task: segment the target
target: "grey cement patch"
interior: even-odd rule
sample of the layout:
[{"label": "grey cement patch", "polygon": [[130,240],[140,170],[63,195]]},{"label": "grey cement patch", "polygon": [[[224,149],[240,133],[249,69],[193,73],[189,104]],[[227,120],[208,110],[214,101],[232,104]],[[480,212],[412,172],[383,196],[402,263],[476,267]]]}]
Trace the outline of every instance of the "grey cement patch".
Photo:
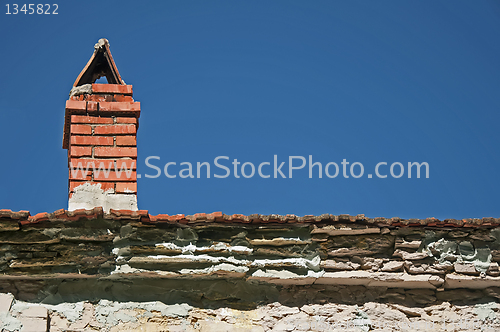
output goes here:
[{"label": "grey cement patch", "polygon": [[372,322],[369,317],[368,314],[361,310],[359,310],[356,315],[356,318],[352,321],[354,326],[357,326],[360,330],[364,332],[368,332],[371,328],[372,324]]},{"label": "grey cement patch", "polygon": [[22,325],[22,324],[17,318],[13,317],[10,313],[6,312],[0,312],[0,326],[2,329],[2,331],[17,331],[21,329]]},{"label": "grey cement patch", "polygon": [[84,303],[82,302],[79,302],[75,303],[63,303],[56,305],[44,305],[45,307],[53,312],[55,312],[68,319],[68,321],[73,322],[77,321],[81,316],[83,313],[84,307]]},{"label": "grey cement patch", "polygon": [[[124,265],[118,265],[116,266],[114,271],[111,272],[111,274],[120,274],[137,273],[144,272],[145,270],[133,268],[131,267],[127,264],[122,264]],[[118,262],[118,257],[117,260]]]},{"label": "grey cement patch", "polygon": [[114,326],[120,322],[124,323],[138,320],[134,317],[122,311],[127,310],[142,309],[146,312],[137,316],[141,317],[143,316],[147,317],[152,315],[152,312],[160,312],[162,316],[174,318],[181,317],[186,317],[193,308],[187,304],[180,304],[166,305],[160,302],[146,302],[142,303],[136,302],[125,302],[123,303],[105,300],[101,300],[95,307],[96,320],[101,323]]},{"label": "grey cement patch", "polygon": [[478,319],[484,322],[484,321],[489,320],[494,320],[496,319],[496,315],[494,310],[492,309],[498,310],[498,304],[497,304],[493,302],[491,303],[479,304],[475,305],[474,309],[474,313],[476,314]]},{"label": "grey cement patch", "polygon": [[78,95],[87,94],[92,94],[92,84],[85,84],[80,86],[74,87],[72,88],[69,94],[70,97]]},{"label": "grey cement patch", "polygon": [[115,311],[114,315],[116,319],[124,323],[129,322],[137,322],[137,318],[136,318],[133,316],[129,315],[123,311],[121,310],[120,310],[116,312]]},{"label": "grey cement patch", "polygon": [[471,242],[467,241],[463,241],[458,244],[456,242],[439,239],[438,241],[430,242],[425,249],[430,251],[434,250],[439,253],[439,263],[446,264],[449,262],[468,263],[473,264],[477,271],[485,274],[490,265],[492,256],[490,248],[475,248]]},{"label": "grey cement patch", "polygon": [[47,228],[43,230],[42,233],[43,234],[52,238],[56,237],[61,231],[61,229],[55,228]]},{"label": "grey cement patch", "polygon": [[16,313],[18,313],[29,308],[30,306],[30,304],[25,302],[17,301],[15,301],[11,307],[11,312]]},{"label": "grey cement patch", "polygon": [[490,265],[492,256],[489,248],[478,248],[480,249],[476,249],[476,253],[474,257],[473,263],[477,271],[481,272],[482,273],[486,273]]}]

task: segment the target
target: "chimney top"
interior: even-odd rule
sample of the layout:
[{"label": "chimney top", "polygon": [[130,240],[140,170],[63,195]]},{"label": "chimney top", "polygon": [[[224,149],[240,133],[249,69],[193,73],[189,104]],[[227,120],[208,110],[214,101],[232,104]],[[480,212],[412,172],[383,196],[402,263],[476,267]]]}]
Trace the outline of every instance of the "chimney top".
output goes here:
[{"label": "chimney top", "polygon": [[105,76],[109,84],[116,84],[125,85],[125,83],[122,79],[119,73],[110,51],[108,39],[102,38],[94,45],[94,52],[87,64],[77,78],[73,86],[74,87],[82,86],[82,85],[95,83],[96,80]]}]

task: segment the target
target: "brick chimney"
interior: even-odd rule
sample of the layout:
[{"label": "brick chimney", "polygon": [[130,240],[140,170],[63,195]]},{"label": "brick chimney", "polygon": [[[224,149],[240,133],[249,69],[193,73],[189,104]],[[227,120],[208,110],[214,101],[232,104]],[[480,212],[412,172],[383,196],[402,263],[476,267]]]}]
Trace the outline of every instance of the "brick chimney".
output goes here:
[{"label": "brick chimney", "polygon": [[[63,148],[68,150],[69,184],[69,203],[68,210],[87,209],[102,207],[106,211],[113,209],[137,210],[137,190],[136,169],[137,159],[136,136],[140,111],[140,104],[132,99],[132,86],[127,84],[122,80],[109,49],[109,42],[105,39],[100,39],[94,47],[94,53],[76,80],[66,103]],[[95,81],[101,77],[106,77],[108,84],[96,84]]]}]

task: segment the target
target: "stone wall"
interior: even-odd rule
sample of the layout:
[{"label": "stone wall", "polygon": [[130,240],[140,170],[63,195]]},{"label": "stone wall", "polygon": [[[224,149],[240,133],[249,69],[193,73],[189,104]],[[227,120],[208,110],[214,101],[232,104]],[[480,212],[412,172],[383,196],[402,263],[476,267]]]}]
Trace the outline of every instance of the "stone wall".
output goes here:
[{"label": "stone wall", "polygon": [[209,332],[250,331],[254,332],[275,331],[349,331],[354,332],[374,330],[379,331],[488,331],[492,332],[500,330],[500,323],[498,319],[499,304],[495,302],[461,306],[444,302],[437,305],[418,307],[409,307],[396,304],[369,302],[362,305],[351,305],[331,303],[319,304],[307,304],[300,306],[288,306],[277,302],[259,306],[255,309],[243,310],[225,307],[215,308],[203,308],[182,304],[167,305],[161,302],[118,302],[103,300],[93,303],[89,302],[63,303],[56,305],[29,303],[17,300],[10,294],[0,294],[0,320],[4,331],[60,332],[65,331],[107,331],[111,332],[132,331],[188,331]]},{"label": "stone wall", "polygon": [[[427,321],[443,324],[456,318],[464,317],[468,320],[496,325],[497,306],[493,305],[500,297],[500,281],[498,265],[500,258],[500,229],[496,220],[440,221],[434,219],[415,221],[396,219],[369,219],[362,216],[327,216],[310,217],[280,216],[236,217],[219,214],[186,216],[152,216],[143,211],[112,211],[107,214],[98,209],[71,212],[63,211],[31,217],[26,213],[1,211],[0,216],[0,293],[12,293],[18,301],[0,317],[23,318],[21,307],[42,304],[48,310],[46,320],[49,327],[60,320],[68,332],[75,321],[61,316],[54,306],[76,305],[88,311],[87,318],[104,325],[96,329],[117,327],[134,329],[136,325],[150,323],[182,325],[188,330],[230,330],[248,325],[257,330],[287,330],[286,324],[296,326],[295,320],[300,320],[304,326],[313,322],[358,322],[369,320],[373,323]],[[98,314],[104,305],[127,312],[134,317],[102,322]],[[155,307],[176,308],[180,305],[190,310],[182,318],[159,314],[164,311],[144,309],[148,305]],[[311,330],[331,330],[333,326],[319,325]],[[290,311],[285,316],[273,316],[272,311]],[[356,324],[353,329],[364,329]],[[377,312],[390,314],[379,316]]]}]

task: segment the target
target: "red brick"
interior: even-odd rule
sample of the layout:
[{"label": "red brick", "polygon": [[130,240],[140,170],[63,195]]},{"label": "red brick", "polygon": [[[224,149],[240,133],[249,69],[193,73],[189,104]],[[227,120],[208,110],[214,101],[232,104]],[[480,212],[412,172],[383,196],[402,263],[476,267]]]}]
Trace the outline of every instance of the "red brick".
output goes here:
[{"label": "red brick", "polygon": [[71,118],[71,123],[90,124],[113,124],[113,118],[109,117],[89,116],[76,115],[72,115]]},{"label": "red brick", "polygon": [[116,117],[116,123],[123,124],[137,124],[137,119],[134,117]]},{"label": "red brick", "polygon": [[69,167],[78,167],[79,162],[83,168],[87,168],[87,164],[89,169],[98,168],[102,168],[114,170],[115,164],[116,161],[116,170],[125,169],[129,169],[136,170],[136,160],[130,159],[120,159],[116,160],[112,159],[78,159],[74,158],[69,161],[73,164],[69,164]]},{"label": "red brick", "polygon": [[128,148],[108,147],[96,147],[94,151],[95,157],[137,157],[137,148]]},{"label": "red brick", "polygon": [[89,183],[90,185],[94,185],[101,184],[101,189],[105,191],[112,189],[114,190],[114,183],[106,182],[100,182],[82,181],[70,181],[69,188],[70,192],[74,192],[74,189],[79,186],[85,183]]},{"label": "red brick", "polygon": [[107,146],[111,146],[114,144],[113,137],[109,137],[87,136],[73,136],[72,134],[70,141],[72,145],[85,145],[100,146],[104,145]]},{"label": "red brick", "polygon": [[130,94],[130,96],[133,92],[132,87],[132,85],[109,84],[98,84],[94,83],[93,85],[92,83],[92,93],[111,93]]},{"label": "red brick", "polygon": [[90,171],[85,171],[85,169],[81,170],[83,169],[70,169],[69,172],[69,179],[72,180],[91,180],[91,176],[92,172],[89,170]]},{"label": "red brick", "polygon": [[135,134],[136,132],[136,127],[133,125],[110,125],[108,126],[96,126],[94,130],[94,134],[97,135],[107,135],[126,134]]},{"label": "red brick", "polygon": [[129,112],[133,113],[140,112],[140,102],[132,102],[134,103],[126,102],[100,102],[99,107],[99,111],[102,112]]},{"label": "red brick", "polygon": [[126,102],[130,103],[134,102],[132,96],[125,95],[109,94],[105,94],[101,95],[95,94],[97,95],[85,95],[84,99],[80,99],[83,100],[95,102]]},{"label": "red brick", "polygon": [[70,156],[73,157],[91,157],[92,155],[92,148],[90,147],[70,146]]},{"label": "red brick", "polygon": [[136,146],[136,136],[117,136],[116,139],[116,145],[119,146]]},{"label": "red brick", "polygon": [[123,95],[119,95],[115,94],[116,95],[110,96],[110,101],[119,102],[132,102],[134,101],[132,97],[132,96]]},{"label": "red brick", "polygon": [[99,103],[96,101],[88,101],[87,104],[87,112],[90,113],[94,113],[98,111],[99,107]]},{"label": "red brick", "polygon": [[113,101],[110,95],[85,95],[85,100],[95,102],[106,102]]},{"label": "red brick", "polygon": [[71,125],[70,132],[73,134],[87,135],[91,135],[92,133],[92,127],[89,125]]},{"label": "red brick", "polygon": [[78,164],[81,163],[81,167],[86,168],[88,167],[90,169],[102,167],[108,169],[114,169],[114,162],[116,162],[112,159],[74,159],[74,158],[70,160],[71,163],[69,167],[78,167]]},{"label": "red brick", "polygon": [[116,193],[137,193],[137,183],[135,182],[124,182],[120,183],[116,183]]},{"label": "red brick", "polygon": [[116,160],[116,166],[118,170],[123,169],[131,169],[135,170],[137,165],[136,160],[126,159],[121,160],[120,158],[120,160]]},{"label": "red brick", "polygon": [[69,110],[82,111],[86,111],[87,106],[87,102],[84,101],[68,100],[66,102],[66,109]]},{"label": "red brick", "polygon": [[137,180],[136,175],[136,171],[128,171],[129,175],[128,177],[127,172],[123,171],[124,172],[115,172],[113,171],[109,172],[107,178],[105,173],[101,171],[101,172],[96,173],[95,171],[94,174],[94,180],[107,181],[135,181]]}]

